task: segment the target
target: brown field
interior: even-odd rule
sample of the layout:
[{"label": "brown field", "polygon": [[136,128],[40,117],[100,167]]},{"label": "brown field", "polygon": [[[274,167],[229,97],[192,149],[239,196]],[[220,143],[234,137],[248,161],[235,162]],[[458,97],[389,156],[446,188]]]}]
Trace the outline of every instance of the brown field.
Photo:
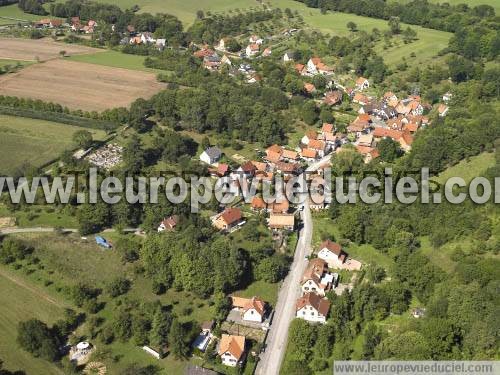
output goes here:
[{"label": "brown field", "polygon": [[45,38],[37,40],[10,38],[0,38],[0,59],[9,59],[27,61],[45,61],[54,58],[59,57],[59,52],[64,50],[68,56],[74,55],[94,53],[105,50],[88,47],[84,46],[61,43],[56,42],[49,38]]},{"label": "brown field", "polygon": [[55,59],[42,63],[32,65],[16,73],[0,76],[0,95],[5,95],[37,99],[60,104],[69,108],[90,111],[94,110],[98,111],[118,107],[127,107],[136,99],[140,97],[147,99],[167,86],[157,82],[155,74],[119,68],[115,68],[71,61],[60,59]]}]

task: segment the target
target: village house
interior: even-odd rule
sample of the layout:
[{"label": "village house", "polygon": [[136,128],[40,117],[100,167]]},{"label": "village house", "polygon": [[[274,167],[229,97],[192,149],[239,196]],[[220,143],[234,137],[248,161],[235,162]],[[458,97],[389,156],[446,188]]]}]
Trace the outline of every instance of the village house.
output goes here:
[{"label": "village house", "polygon": [[325,75],[333,73],[333,69],[332,69],[322,62],[321,58],[317,57],[313,57],[308,60],[307,65],[307,71],[308,75],[312,75],[311,76],[319,74],[323,74]]},{"label": "village house", "polygon": [[236,208],[226,208],[223,212],[215,217],[213,224],[217,229],[226,231],[230,231],[236,227],[243,222],[242,214],[240,209]]},{"label": "village house", "polygon": [[280,161],[276,163],[276,171],[282,174],[284,178],[288,177],[292,177],[298,175],[301,171],[301,167],[299,163],[292,163]]},{"label": "village house", "polygon": [[321,297],[314,293],[306,293],[296,301],[296,318],[304,319],[309,322],[316,323],[320,323],[324,324],[329,311],[330,306],[330,302],[326,299],[321,298]]},{"label": "village house", "polygon": [[215,71],[218,70],[221,64],[221,57],[216,54],[212,55],[203,57],[203,67],[211,71]]},{"label": "village house", "polygon": [[218,355],[220,356],[222,363],[227,366],[235,367],[243,363],[245,348],[245,337],[241,336],[222,334],[218,349]]},{"label": "village house", "polygon": [[398,101],[398,99],[396,95],[391,91],[384,93],[383,98],[383,102],[388,105],[394,107],[397,105]]},{"label": "village house", "polygon": [[294,230],[295,224],[295,218],[294,214],[277,214],[271,213],[268,221],[268,225],[270,229],[275,230],[286,230],[290,231]]},{"label": "village house", "polygon": [[306,93],[311,94],[315,93],[316,91],[316,87],[311,83],[306,83],[308,82],[304,83],[304,89]]},{"label": "village house", "polygon": [[241,314],[242,321],[255,322],[261,323],[264,319],[265,314],[266,310],[266,304],[261,298],[257,297],[248,298],[236,297],[231,297],[233,309],[237,309]]},{"label": "village house", "polygon": [[453,95],[451,92],[446,92],[442,97],[443,102],[447,103],[452,99]]},{"label": "village house", "polygon": [[263,44],[263,39],[256,35],[251,35],[249,39],[249,43],[253,44],[257,44],[259,45]]},{"label": "village house", "polygon": [[148,44],[157,42],[156,41],[156,40],[151,32],[144,32],[140,34],[140,37],[143,44]]},{"label": "village house", "polygon": [[34,27],[37,28],[57,28],[61,27],[62,23],[62,21],[57,19],[41,19],[41,20],[34,22]]},{"label": "village house", "polygon": [[286,62],[294,61],[294,59],[295,57],[293,52],[289,51],[287,51],[283,56],[283,61]]},{"label": "village house", "polygon": [[230,40],[230,38],[221,38],[217,46],[219,50],[225,51],[227,47],[227,44]]},{"label": "village house", "polygon": [[410,150],[413,142],[413,137],[411,133],[407,131],[400,131],[381,127],[377,127],[373,132],[374,139],[378,141],[383,138],[390,138],[399,143],[402,149],[406,152]]},{"label": "village house", "polygon": [[346,261],[347,257],[347,253],[343,252],[341,245],[330,240],[325,240],[327,241],[322,242],[319,247],[318,258],[321,259],[327,263],[329,267],[334,268],[338,268],[338,266],[342,264]]},{"label": "village house", "polygon": [[249,177],[254,177],[257,170],[256,166],[250,161],[247,161],[239,167],[236,171],[237,174],[244,177],[248,178]]},{"label": "village house", "polygon": [[421,103],[421,100],[419,96],[410,96],[410,97],[399,101],[398,105],[395,108],[398,114],[407,115],[411,114],[414,115],[422,115],[424,111],[424,107]]},{"label": "village house", "polygon": [[342,102],[343,97],[343,93],[338,90],[334,90],[336,91],[330,91],[326,93],[324,98],[323,101],[324,104],[332,106],[334,105],[341,104]]},{"label": "village house", "polygon": [[256,211],[260,211],[268,209],[267,208],[267,204],[263,199],[263,198],[258,196],[254,196],[252,199],[251,203],[250,205],[252,210]]},{"label": "village house", "polygon": [[296,151],[285,149],[283,149],[282,156],[283,159],[292,162],[298,160],[298,154]]},{"label": "village house", "polygon": [[266,149],[266,160],[270,162],[271,163],[275,164],[281,160],[283,152],[283,148],[276,144],[274,144]]},{"label": "village house", "polygon": [[260,50],[260,45],[255,43],[253,44],[249,44],[246,48],[245,52],[247,57],[252,57],[258,54]]},{"label": "village house", "polygon": [[338,274],[333,274],[328,271],[328,264],[322,259],[317,258],[310,261],[309,262],[306,270],[302,278],[301,284],[301,288],[303,293],[312,292],[316,293],[321,296],[325,296],[326,292],[331,289],[335,287],[338,281]]},{"label": "village house", "polygon": [[440,104],[438,107],[438,113],[440,117],[445,117],[447,114],[449,110],[449,108],[448,106],[444,104]]},{"label": "village house", "polygon": [[157,229],[158,232],[169,231],[174,231],[179,221],[179,217],[176,215],[174,215],[164,219],[160,224]]},{"label": "village house", "polygon": [[324,157],[327,151],[326,145],[324,141],[311,139],[309,142],[308,147],[310,149],[315,150],[320,158]]},{"label": "village house", "polygon": [[200,156],[200,160],[205,163],[210,165],[215,163],[219,161],[222,155],[222,151],[219,148],[215,147],[208,147]]},{"label": "village house", "polygon": [[316,140],[318,139],[318,135],[316,131],[312,130],[308,130],[302,138],[301,140],[301,144],[307,146],[311,140]]},{"label": "village house", "polygon": [[161,51],[165,48],[166,44],[166,39],[162,38],[158,38],[160,39],[156,39],[156,43],[155,44],[157,48]]},{"label": "village house", "polygon": [[224,163],[219,163],[216,168],[209,168],[209,172],[212,177],[218,177],[220,178],[226,176],[230,170],[230,168],[228,164]]},{"label": "village house", "polygon": [[357,143],[359,146],[372,147],[373,141],[373,135],[370,133],[366,134],[361,134],[358,139],[357,142]]},{"label": "village house", "polygon": [[289,208],[289,201],[285,198],[287,197],[277,197],[275,201],[272,203],[268,204],[268,210],[272,212],[274,214],[285,214],[288,212]]},{"label": "village house", "polygon": [[221,64],[226,64],[224,65],[232,66],[232,63],[228,56],[224,54],[222,58],[221,59]]},{"label": "village house", "polygon": [[263,57],[268,57],[272,55],[272,49],[270,47],[266,47],[268,48],[265,48],[262,54]]},{"label": "village house", "polygon": [[316,150],[308,148],[303,148],[301,151],[301,156],[305,161],[312,162],[318,159],[318,153]]},{"label": "village house", "polygon": [[369,80],[363,77],[359,77],[356,81],[356,88],[360,91],[362,91],[370,87]]},{"label": "village house", "polygon": [[330,123],[323,123],[321,131],[322,135],[325,136],[325,134],[330,133],[332,133],[333,135],[334,129],[334,125]]},{"label": "village house", "polygon": [[216,55],[215,51],[205,46],[204,47],[198,50],[193,53],[193,56],[199,58],[204,58],[208,56],[211,56]]},{"label": "village house", "polygon": [[355,93],[352,100],[355,103],[359,104],[363,106],[369,104],[371,100],[369,97],[361,93]]},{"label": "village house", "polygon": [[306,66],[302,64],[296,64],[294,68],[295,68],[296,72],[300,74],[302,76],[307,76],[308,74]]},{"label": "village house", "polygon": [[358,145],[357,144],[356,149],[364,158],[364,163],[368,163],[377,158],[380,156],[379,151],[375,148],[366,146]]}]

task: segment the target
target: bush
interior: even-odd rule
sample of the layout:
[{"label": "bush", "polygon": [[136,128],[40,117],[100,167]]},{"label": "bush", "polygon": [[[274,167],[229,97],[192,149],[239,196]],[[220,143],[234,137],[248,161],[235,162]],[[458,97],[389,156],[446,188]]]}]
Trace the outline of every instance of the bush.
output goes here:
[{"label": "bush", "polygon": [[131,282],[127,279],[123,277],[118,277],[109,283],[106,289],[108,293],[111,297],[117,297],[126,293],[130,290],[131,284]]}]

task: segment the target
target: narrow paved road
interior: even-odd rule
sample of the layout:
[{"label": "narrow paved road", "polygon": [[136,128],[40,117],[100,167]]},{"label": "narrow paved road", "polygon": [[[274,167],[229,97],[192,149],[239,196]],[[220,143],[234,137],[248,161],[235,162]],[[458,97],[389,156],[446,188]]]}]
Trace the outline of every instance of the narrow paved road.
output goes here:
[{"label": "narrow paved road", "polygon": [[295,305],[296,301],[300,296],[300,280],[305,270],[307,263],[306,256],[310,254],[311,249],[310,247],[312,236],[312,220],[309,205],[306,203],[301,215],[303,226],[300,232],[293,262],[288,275],[285,280],[279,292],[277,304],[275,308],[274,318],[266,342],[266,351],[261,355],[261,359],[254,374],[259,375],[278,375],[279,371],[286,349],[289,325],[295,316]]},{"label": "narrow paved road", "polygon": [[[312,216],[307,198],[304,203],[304,208],[301,214],[301,218],[303,226],[299,234],[299,239],[296,248],[293,262],[289,272],[282,285],[279,292],[273,320],[266,342],[266,347],[265,352],[261,354],[260,359],[255,372],[256,375],[278,375],[285,354],[288,337],[288,332],[291,321],[295,318],[295,307],[296,301],[300,296],[300,281],[307,265],[307,260],[304,258],[311,253],[311,246],[313,230]],[[308,167],[306,172],[314,172],[322,165],[329,162],[331,158],[331,154]]]}]

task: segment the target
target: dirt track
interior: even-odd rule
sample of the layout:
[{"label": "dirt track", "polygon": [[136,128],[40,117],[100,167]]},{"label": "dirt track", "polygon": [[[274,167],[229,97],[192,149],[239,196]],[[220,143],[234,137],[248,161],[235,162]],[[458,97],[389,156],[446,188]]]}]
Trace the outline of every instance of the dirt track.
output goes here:
[{"label": "dirt track", "polygon": [[59,58],[42,63],[32,65],[14,74],[0,76],[0,95],[5,95],[37,99],[60,104],[69,108],[90,111],[94,110],[99,111],[116,107],[127,107],[136,99],[140,97],[147,99],[165,87],[165,85],[157,82],[155,74],[118,68],[114,68],[65,60]]},{"label": "dirt track", "polygon": [[38,57],[38,61],[45,61],[59,56],[60,51],[65,50],[67,55],[88,54],[106,50],[82,46],[55,42],[49,38],[45,38],[36,40],[15,38],[0,38],[0,59],[8,59],[30,61],[36,61]]}]

